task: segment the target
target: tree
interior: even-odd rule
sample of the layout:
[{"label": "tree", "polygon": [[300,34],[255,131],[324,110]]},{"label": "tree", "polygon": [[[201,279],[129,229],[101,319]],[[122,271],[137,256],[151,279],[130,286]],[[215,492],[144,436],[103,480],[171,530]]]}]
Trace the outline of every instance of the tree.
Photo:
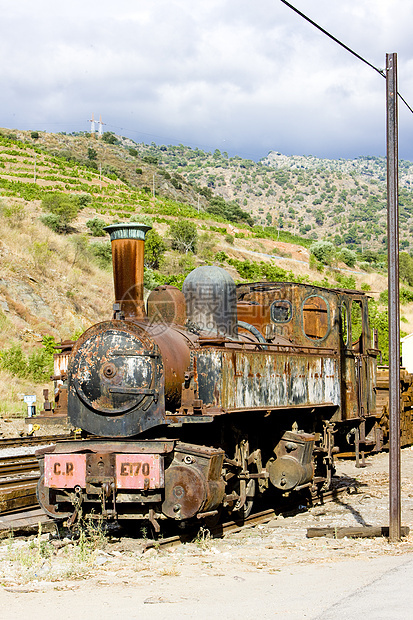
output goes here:
[{"label": "tree", "polygon": [[341,259],[346,265],[350,267],[354,267],[356,263],[357,257],[356,252],[347,248],[343,248],[340,253],[340,257]]},{"label": "tree", "polygon": [[310,253],[314,255],[317,260],[321,263],[326,265],[330,265],[335,255],[335,246],[331,242],[325,241],[317,241],[310,246]]},{"label": "tree", "polygon": [[158,232],[153,229],[146,234],[145,245],[144,263],[146,268],[154,269],[158,269],[160,260],[166,250],[166,245],[161,237]]},{"label": "tree", "polygon": [[87,156],[89,160],[96,160],[97,158],[97,152],[94,148],[90,147],[88,147],[88,152]]},{"label": "tree", "polygon": [[196,223],[181,219],[171,223],[169,232],[172,239],[172,249],[175,249],[182,253],[186,253],[191,252],[195,253],[196,251],[198,236]]},{"label": "tree", "polygon": [[324,214],[321,210],[317,210],[315,214],[315,220],[317,225],[322,226],[324,223]]},{"label": "tree", "polygon": [[401,252],[399,256],[399,272],[400,280],[404,281],[411,286],[413,286],[413,258],[409,254],[405,252]]},{"label": "tree", "polygon": [[69,225],[77,216],[79,211],[79,205],[77,198],[60,192],[53,192],[46,194],[42,201],[42,209],[49,214],[41,218],[42,222],[58,233],[68,233],[70,228]]},{"label": "tree", "polygon": [[109,144],[116,144],[119,142],[118,141],[114,133],[112,132],[104,132],[102,136],[102,140],[105,142]]}]

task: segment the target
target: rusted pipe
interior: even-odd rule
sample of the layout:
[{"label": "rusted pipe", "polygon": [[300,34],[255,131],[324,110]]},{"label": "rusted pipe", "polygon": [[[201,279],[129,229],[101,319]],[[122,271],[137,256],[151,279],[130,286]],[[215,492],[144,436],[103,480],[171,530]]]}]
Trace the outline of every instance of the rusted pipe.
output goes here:
[{"label": "rusted pipe", "polygon": [[139,223],[123,223],[106,226],[104,230],[109,233],[112,245],[112,252],[115,296],[115,303],[120,304],[120,310],[125,319],[141,319],[146,317],[143,295],[144,253],[144,242],[146,233],[152,227]]}]

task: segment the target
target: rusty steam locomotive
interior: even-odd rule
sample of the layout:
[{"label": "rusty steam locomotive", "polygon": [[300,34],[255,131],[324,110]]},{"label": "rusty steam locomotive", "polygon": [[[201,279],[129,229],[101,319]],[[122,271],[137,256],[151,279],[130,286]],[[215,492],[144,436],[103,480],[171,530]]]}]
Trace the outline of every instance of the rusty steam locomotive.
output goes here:
[{"label": "rusty steam locomotive", "polygon": [[272,495],[274,503],[286,494],[329,487],[334,469],[333,456],[338,450],[373,451],[381,448],[382,434],[376,409],[376,378],[378,347],[369,329],[367,295],[354,291],[330,290],[305,284],[260,282],[236,286],[228,273],[219,267],[196,268],[185,280],[182,291],[166,285],[151,291],[145,311],[143,296],[144,237],[149,227],[134,223],[107,226],[112,242],[115,294],[114,319],[90,327],[73,345],[63,389],[67,389],[67,415],[73,426],[84,430],[87,438],[61,443],[37,452],[42,472],[38,487],[38,501],[50,516],[74,521],[80,506],[83,513],[99,514],[110,519],[148,519],[157,532],[163,519],[172,519],[180,522],[217,516],[222,508],[239,517],[248,515],[256,495]]}]

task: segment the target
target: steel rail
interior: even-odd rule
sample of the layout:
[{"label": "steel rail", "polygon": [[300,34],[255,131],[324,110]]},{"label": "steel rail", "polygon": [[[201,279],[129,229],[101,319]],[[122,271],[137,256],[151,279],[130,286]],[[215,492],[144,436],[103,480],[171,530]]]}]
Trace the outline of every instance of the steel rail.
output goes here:
[{"label": "steel rail", "polygon": [[[277,514],[273,508],[267,510],[253,514],[243,520],[225,522],[210,528],[207,528],[212,538],[221,538],[231,533],[237,532],[266,523],[274,518],[279,514],[287,516],[295,512],[291,509]],[[180,535],[172,536],[167,538],[147,541],[144,547],[144,551],[151,549],[174,547],[187,542],[192,542],[196,536],[195,528],[190,532],[184,533]],[[350,486],[346,486],[328,491],[312,498],[311,505],[313,506],[330,502],[349,490]]]},{"label": "steel rail", "polygon": [[0,477],[11,476],[18,476],[24,473],[40,470],[37,458],[32,455],[16,455],[14,456],[0,457]]},{"label": "steel rail", "polygon": [[54,443],[58,441],[64,441],[73,440],[75,436],[73,432],[69,435],[61,435],[39,436],[16,437],[6,438],[0,438],[0,450],[6,448],[19,447],[32,446],[44,444]]}]

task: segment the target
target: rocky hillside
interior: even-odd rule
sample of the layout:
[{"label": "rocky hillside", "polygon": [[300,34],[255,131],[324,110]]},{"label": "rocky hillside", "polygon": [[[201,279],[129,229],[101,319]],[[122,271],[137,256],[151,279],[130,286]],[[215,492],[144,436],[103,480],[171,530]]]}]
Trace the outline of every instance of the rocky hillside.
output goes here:
[{"label": "rocky hillside", "polygon": [[[157,146],[137,145],[140,154],[157,161],[160,167],[174,172],[187,181],[196,185],[203,196],[219,195],[228,201],[236,201],[242,208],[251,213],[256,223],[263,226],[271,225],[312,240],[323,239],[332,240],[337,246],[346,246],[359,251],[370,249],[381,252],[386,250],[386,163],[384,158],[362,157],[352,160],[328,160],[309,157],[286,156],[273,151],[259,163],[237,157],[228,157],[227,153],[216,150],[213,154],[182,146]],[[413,229],[413,164],[403,160],[400,164],[400,197],[401,247],[407,250],[412,249],[411,236]]]}]

